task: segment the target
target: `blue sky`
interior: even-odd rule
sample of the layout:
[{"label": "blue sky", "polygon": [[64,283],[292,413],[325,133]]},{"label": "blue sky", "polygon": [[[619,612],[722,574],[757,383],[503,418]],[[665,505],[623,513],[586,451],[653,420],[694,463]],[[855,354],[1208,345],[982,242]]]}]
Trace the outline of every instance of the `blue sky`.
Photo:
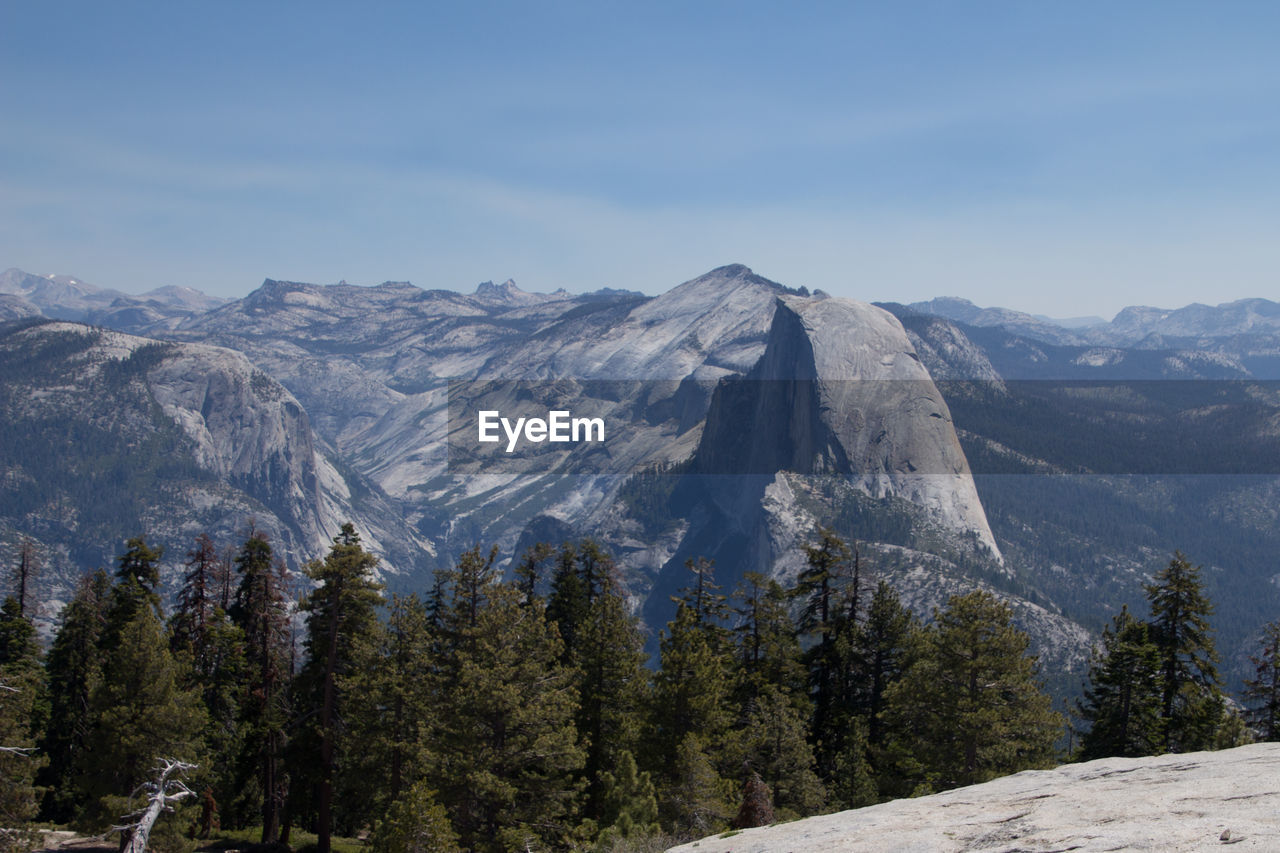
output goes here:
[{"label": "blue sky", "polygon": [[1181,305],[1280,294],[1280,5],[1273,3],[882,3],[874,4],[680,3],[208,3],[22,3],[0,2],[0,267],[67,273],[128,292],[181,283],[226,296],[243,295],[268,277],[319,282],[409,280],[421,286],[471,290],[479,280],[513,277],[526,289],[625,287],[656,293],[723,263],[741,262],[776,280],[861,299],[910,301],[946,294],[1050,315],[1110,314],[1127,304]]}]

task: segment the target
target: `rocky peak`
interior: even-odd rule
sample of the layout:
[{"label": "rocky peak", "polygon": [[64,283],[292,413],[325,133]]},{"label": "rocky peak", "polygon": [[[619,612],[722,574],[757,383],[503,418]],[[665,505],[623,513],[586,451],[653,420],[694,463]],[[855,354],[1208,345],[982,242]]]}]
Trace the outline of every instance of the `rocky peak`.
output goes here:
[{"label": "rocky peak", "polygon": [[141,295],[142,299],[149,300],[173,307],[196,311],[205,311],[226,303],[228,299],[210,296],[196,289],[184,286],[169,285],[154,289]]},{"label": "rocky peak", "polygon": [[733,263],[716,268],[696,278],[682,284],[669,293],[675,294],[682,291],[731,290],[745,287],[766,289],[777,294],[809,295],[809,291],[804,287],[793,289],[754,273],[752,269],[741,263]]},{"label": "rocky peak", "polygon": [[957,297],[942,296],[923,302],[912,303],[907,307],[920,313],[935,315],[962,322],[970,323],[982,313],[983,309],[968,299]]},{"label": "rocky peak", "polygon": [[513,279],[508,279],[499,285],[491,281],[479,283],[475,292],[475,296],[482,299],[512,301],[532,295],[527,293],[519,288]]},{"label": "rocky peak", "polygon": [[836,298],[818,300],[779,296],[763,356],[744,379],[725,381],[715,390],[695,465],[700,473],[770,474],[783,470],[845,477],[872,496],[902,498],[924,509],[932,521],[959,534],[973,534],[995,556],[998,552],[945,403],[898,320],[889,313],[868,304]]}]

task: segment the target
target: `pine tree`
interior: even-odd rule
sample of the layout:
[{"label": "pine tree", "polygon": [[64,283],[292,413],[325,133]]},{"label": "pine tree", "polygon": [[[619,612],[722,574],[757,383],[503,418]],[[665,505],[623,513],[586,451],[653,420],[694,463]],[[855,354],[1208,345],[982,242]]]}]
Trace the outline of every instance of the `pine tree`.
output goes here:
[{"label": "pine tree", "polygon": [[[298,677],[299,707],[314,720],[298,744],[303,762],[298,771],[308,776],[315,792],[315,817],[319,853],[329,853],[335,820],[334,793],[348,750],[360,748],[346,740],[347,679],[372,660],[378,627],[377,610],[383,603],[380,585],[371,576],[378,559],[364,550],[352,523],[344,523],[324,561],[309,563],[305,574],[319,585],[301,604],[307,615],[306,660]],[[337,817],[350,822],[363,806],[362,787],[345,790]]]},{"label": "pine tree", "polygon": [[228,757],[201,771],[206,789],[201,793],[206,810],[217,810],[227,827],[238,826],[246,816],[243,802],[252,787],[244,785],[237,760],[242,752],[244,736],[242,717],[247,666],[244,634],[221,606],[219,569],[223,560],[208,534],[201,534],[188,552],[182,586],[177,597],[177,607],[170,621],[171,647],[174,655],[184,659],[188,677],[186,685],[201,692],[209,719],[205,746],[208,754]]},{"label": "pine tree", "polygon": [[876,803],[881,797],[881,788],[891,790],[897,780],[889,778],[890,773],[873,765],[870,757],[879,751],[872,749],[869,740],[867,718],[860,716],[852,716],[847,730],[842,737],[841,749],[835,756],[834,773],[829,785],[829,805],[838,808],[859,808]]},{"label": "pine tree", "polygon": [[442,621],[446,638],[441,677],[443,687],[432,736],[430,783],[449,810],[463,846],[476,851],[522,849],[530,843],[558,846],[570,832],[579,792],[577,777],[585,757],[573,722],[578,702],[572,670],[561,663],[563,644],[540,606],[529,606],[521,590],[498,582],[490,559],[484,559],[478,547],[465,552],[449,579],[452,598]]},{"label": "pine tree", "polygon": [[788,608],[788,596],[779,583],[756,572],[748,572],[737,595],[742,605],[736,609],[739,619],[735,632],[740,672],[735,693],[743,713],[749,713],[753,702],[769,687],[790,696],[807,718],[810,709],[807,694],[806,674],[801,649]]},{"label": "pine tree", "polygon": [[710,566],[691,561],[685,565],[694,573],[694,581],[677,600],[676,616],[660,636],[660,666],[654,676],[651,753],[660,757],[660,768],[667,781],[671,781],[674,771],[675,749],[691,734],[698,734],[699,750],[720,756],[736,715],[732,699],[734,668],[734,653],[729,632],[716,618],[726,611],[723,597],[716,594]]},{"label": "pine tree", "polygon": [[201,534],[187,555],[183,584],[178,594],[177,605],[171,624],[174,648],[186,648],[192,656],[194,669],[203,677],[209,673],[209,666],[205,658],[207,654],[208,633],[213,622],[216,605],[215,574],[219,559],[216,547],[207,534]]},{"label": "pine tree", "polygon": [[70,820],[79,804],[72,781],[75,768],[91,745],[89,738],[92,722],[90,703],[92,692],[100,681],[103,651],[99,643],[105,627],[110,600],[110,583],[105,572],[101,570],[81,578],[74,596],[61,613],[61,622],[47,657],[46,669],[49,688],[50,718],[40,748],[50,761],[38,780],[47,792],[43,809],[48,818],[61,822]]},{"label": "pine tree", "polygon": [[821,810],[828,795],[816,773],[813,751],[807,739],[808,722],[790,693],[769,685],[754,698],[744,719],[731,736],[726,764],[744,768],[747,779],[756,774],[771,791],[773,806],[781,817],[789,819],[814,814]]},{"label": "pine tree", "polygon": [[1027,655],[1028,636],[1011,625],[1011,609],[985,590],[952,597],[927,630],[923,653],[901,680],[892,685],[886,692],[886,718],[898,738],[906,742],[907,751],[920,763],[924,782],[936,790],[971,784],[1018,771],[1047,765],[1053,758],[1053,744],[1062,727],[1061,716],[1052,711],[1050,699],[1043,693],[1037,677],[1035,659]]},{"label": "pine tree", "polygon": [[40,648],[35,627],[29,618],[23,615],[22,608],[15,596],[7,596],[0,606],[0,668],[15,666],[36,671],[40,670]]},{"label": "pine tree", "polygon": [[[546,610],[547,619],[555,625],[564,643],[564,662],[569,664],[572,651],[580,647],[578,632],[581,625],[586,621],[591,599],[589,587],[579,565],[577,547],[565,542],[558,554]],[[522,589],[527,583],[521,583]]]},{"label": "pine tree", "polygon": [[0,616],[0,748],[0,821],[0,853],[29,849],[35,839],[26,830],[26,823],[36,815],[43,792],[35,783],[37,773],[47,764],[47,758],[35,750],[36,737],[42,733],[48,716],[48,707],[35,628],[23,613],[17,597],[11,596],[5,599]]},{"label": "pine tree", "polygon": [[149,608],[156,617],[161,618],[159,587],[159,562],[162,556],[162,549],[148,547],[144,537],[134,537],[126,541],[126,551],[118,559],[119,564],[116,574],[116,582],[111,589],[111,606],[109,611],[105,643],[109,646],[114,646],[123,627],[132,621],[140,610],[145,607]]},{"label": "pine tree", "polygon": [[38,599],[35,595],[36,581],[43,567],[43,562],[35,542],[29,536],[22,536],[19,545],[19,551],[13,575],[13,594],[17,602],[19,614],[31,618],[37,616]]},{"label": "pine tree", "polygon": [[199,693],[182,687],[185,675],[169,650],[168,638],[160,620],[149,607],[143,607],[120,629],[117,646],[107,649],[100,679],[95,686],[89,703],[93,724],[84,752],[79,755],[77,787],[84,805],[79,821],[86,829],[101,829],[127,812],[127,796],[151,776],[157,757],[164,757],[200,763],[200,739],[207,722]]},{"label": "pine tree", "polygon": [[881,580],[873,593],[865,622],[856,635],[854,654],[863,677],[860,710],[867,722],[866,742],[872,750],[882,746],[884,739],[882,717],[885,706],[885,694],[889,687],[901,678],[911,664],[917,651],[917,627],[914,617],[902,604],[896,593],[888,583]]},{"label": "pine tree", "polygon": [[1103,633],[1102,651],[1091,664],[1088,687],[1079,706],[1081,717],[1091,726],[1082,741],[1080,756],[1083,760],[1112,756],[1133,757],[1159,754],[1164,740],[1161,713],[1161,665],[1159,648],[1150,640],[1149,625],[1133,618],[1125,607],[1115,618],[1112,625]]},{"label": "pine tree", "polygon": [[1254,667],[1254,676],[1245,680],[1245,698],[1248,706],[1247,719],[1262,741],[1280,741],[1280,619],[1264,627],[1259,653],[1250,657]]},{"label": "pine tree", "polygon": [[369,842],[373,853],[460,853],[458,842],[445,810],[434,798],[433,794],[424,782],[418,782],[396,797],[383,819],[377,822]]},{"label": "pine tree", "polygon": [[853,552],[845,541],[828,528],[818,527],[818,543],[806,547],[807,567],[800,573],[793,595],[804,602],[798,627],[800,634],[809,636],[811,643],[805,656],[809,679],[809,692],[813,706],[811,733],[820,775],[828,781],[834,779],[836,756],[842,751],[844,734],[849,730],[854,688],[849,659],[853,637],[857,630],[859,613],[856,586],[850,584],[850,562]]},{"label": "pine tree", "polygon": [[1155,576],[1153,583],[1144,586],[1151,606],[1151,637],[1159,651],[1161,663],[1161,716],[1164,722],[1164,750],[1172,753],[1211,748],[1224,709],[1220,680],[1216,667],[1217,656],[1208,622],[1213,608],[1204,593],[1199,567],[1193,567],[1180,552],[1176,552],[1169,565]]},{"label": "pine tree", "polygon": [[607,770],[601,772],[602,790],[599,824],[602,828],[597,848],[607,849],[615,840],[653,835],[660,831],[656,790],[649,773],[639,771],[631,751],[622,751],[613,772]]},{"label": "pine tree", "polygon": [[252,530],[233,560],[239,579],[229,615],[243,642],[244,677],[237,724],[240,742],[234,777],[237,783],[234,799],[225,803],[234,823],[240,823],[256,810],[262,825],[261,844],[273,844],[279,840],[287,785],[281,769],[289,720],[289,611],[286,593],[287,577],[282,564],[274,561],[270,544],[262,533]]},{"label": "pine tree", "polygon": [[544,563],[556,553],[553,547],[546,543],[537,543],[525,550],[515,570],[516,586],[525,597],[526,603],[532,603],[543,587],[542,572]]},{"label": "pine tree", "polygon": [[[587,539],[575,545],[565,543],[559,555],[552,599],[561,620],[555,623],[566,643],[562,661],[576,672],[579,705],[574,724],[585,742],[586,756],[581,776],[586,786],[585,817],[603,820],[603,774],[618,763],[623,753],[637,749],[642,722],[641,709],[647,696],[648,674],[644,667],[643,637],[637,619],[628,612],[612,558],[596,543]],[[530,602],[524,580],[516,583]],[[552,619],[552,606],[548,604],[548,619]]]},{"label": "pine tree", "polygon": [[364,780],[373,813],[379,813],[401,799],[407,790],[424,777],[428,764],[427,730],[439,703],[438,662],[432,658],[433,638],[424,603],[415,596],[393,596],[386,625],[378,631],[375,657],[371,666],[351,674],[347,680],[349,707],[347,716],[350,738],[362,747],[353,752],[345,770],[348,776]]},{"label": "pine tree", "polygon": [[662,809],[666,822],[678,835],[688,838],[702,837],[723,830],[735,813],[733,785],[717,773],[697,734],[689,732],[682,739],[675,750],[672,779],[663,798]]}]

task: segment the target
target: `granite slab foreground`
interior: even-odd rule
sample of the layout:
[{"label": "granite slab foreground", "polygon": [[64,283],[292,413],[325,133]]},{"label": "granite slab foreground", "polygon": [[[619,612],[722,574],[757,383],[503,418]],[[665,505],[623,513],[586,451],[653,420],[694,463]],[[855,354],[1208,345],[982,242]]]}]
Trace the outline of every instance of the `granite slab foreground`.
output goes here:
[{"label": "granite slab foreground", "polygon": [[1200,851],[1217,849],[1280,851],[1280,743],[1265,743],[1225,750],[1135,759],[1104,759],[1041,771],[1028,771],[966,788],[704,839],[674,848],[673,853],[830,853],[837,851],[907,851],[942,853],[950,851],[1036,851]]}]

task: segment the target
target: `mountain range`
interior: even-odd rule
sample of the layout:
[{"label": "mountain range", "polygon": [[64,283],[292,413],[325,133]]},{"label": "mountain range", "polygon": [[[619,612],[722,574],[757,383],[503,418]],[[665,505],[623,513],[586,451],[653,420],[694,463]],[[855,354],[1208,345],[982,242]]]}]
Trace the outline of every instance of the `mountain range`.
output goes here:
[{"label": "mountain range", "polygon": [[[173,572],[198,531],[233,543],[251,519],[294,565],[320,554],[341,520],[355,520],[393,590],[425,590],[434,572],[471,544],[496,543],[507,560],[534,542],[594,536],[616,554],[631,599],[653,629],[664,624],[690,558],[712,558],[727,592],[751,569],[793,579],[819,523],[858,541],[865,571],[890,579],[911,607],[926,613],[953,592],[984,585],[1013,603],[1060,695],[1077,688],[1095,634],[1122,602],[1141,603],[1143,580],[1180,548],[1205,566],[1229,671],[1238,679],[1253,636],[1280,603],[1275,563],[1280,440],[1280,305],[1264,300],[1170,310],[1128,308],[1109,323],[1067,324],[954,299],[872,305],[789,288],[730,264],[653,297],[629,291],[526,293],[510,281],[464,294],[392,282],[372,287],[268,281],[243,299],[220,300],[177,287],[131,297],[64,276],[0,275],[1,542],[34,535],[46,551],[54,607],[79,571],[110,561],[125,537],[142,532],[166,546]],[[462,409],[493,405],[559,405],[566,400],[610,423],[609,439],[599,448],[547,447],[518,459],[471,454]]]}]

